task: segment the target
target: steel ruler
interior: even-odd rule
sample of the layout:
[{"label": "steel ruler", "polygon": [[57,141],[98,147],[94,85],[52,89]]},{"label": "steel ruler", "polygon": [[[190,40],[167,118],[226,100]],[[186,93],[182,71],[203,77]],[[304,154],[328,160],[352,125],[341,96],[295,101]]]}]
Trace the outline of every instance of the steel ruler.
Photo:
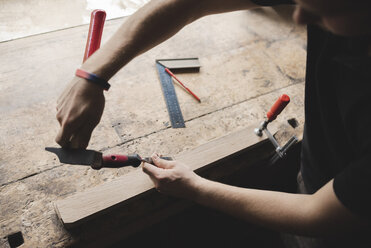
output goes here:
[{"label": "steel ruler", "polygon": [[165,71],[165,67],[163,65],[156,61],[156,66],[158,71],[161,84],[162,90],[169,115],[172,128],[184,128],[185,126],[184,118],[183,117],[178,100],[172,80],[171,76]]}]

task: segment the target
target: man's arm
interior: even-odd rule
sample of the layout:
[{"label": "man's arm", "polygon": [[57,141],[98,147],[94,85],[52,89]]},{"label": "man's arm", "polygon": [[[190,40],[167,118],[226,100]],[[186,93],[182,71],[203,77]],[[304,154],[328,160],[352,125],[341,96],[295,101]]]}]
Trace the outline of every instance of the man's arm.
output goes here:
[{"label": "man's arm", "polygon": [[333,190],[333,179],[313,195],[295,194],[271,191],[259,190],[235,187],[208,180],[200,177],[183,164],[173,161],[167,161],[160,159],[155,155],[152,158],[156,165],[146,164],[143,165],[143,171],[149,175],[159,191],[171,195],[188,199],[209,207],[217,209],[221,211],[256,224],[264,226],[279,231],[308,236],[323,236],[338,235],[346,232],[353,231],[364,226],[362,222],[340,203]]},{"label": "man's arm", "polygon": [[[252,3],[248,0],[153,0],[127,19],[111,38],[84,63],[81,68],[102,78],[109,80],[112,76],[132,59],[148,50],[172,36],[188,24],[201,17],[206,15],[243,9],[249,9],[257,6]],[[91,133],[100,120],[104,107],[105,100],[102,89],[98,86],[90,83],[83,79],[75,77],[62,94],[57,102],[57,118],[61,126],[55,141],[63,147],[86,148],[90,139]]]},{"label": "man's arm", "polygon": [[164,41],[175,34],[188,24],[206,15],[251,8],[256,6],[248,0],[156,0],[152,0],[127,19],[117,31],[102,48],[97,51],[93,56],[86,61],[82,68],[95,73],[108,80],[120,69],[132,59]]}]

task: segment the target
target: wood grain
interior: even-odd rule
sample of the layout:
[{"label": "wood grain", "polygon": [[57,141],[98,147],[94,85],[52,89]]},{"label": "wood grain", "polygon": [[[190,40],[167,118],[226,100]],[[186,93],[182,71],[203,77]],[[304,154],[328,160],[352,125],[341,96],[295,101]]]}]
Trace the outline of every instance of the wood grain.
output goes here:
[{"label": "wood grain", "polygon": [[[149,177],[139,168],[138,169],[115,180],[76,194],[61,200],[55,202],[55,208],[58,215],[66,227],[77,225],[103,212],[109,211],[109,209],[119,204],[122,205],[129,201],[138,200],[145,196],[145,194],[154,188],[152,182]],[[188,165],[196,171],[212,165],[219,161],[226,159],[242,151],[246,151],[265,139],[254,134],[253,130],[258,124],[242,130],[211,141],[189,151],[176,155],[175,159]]]}]

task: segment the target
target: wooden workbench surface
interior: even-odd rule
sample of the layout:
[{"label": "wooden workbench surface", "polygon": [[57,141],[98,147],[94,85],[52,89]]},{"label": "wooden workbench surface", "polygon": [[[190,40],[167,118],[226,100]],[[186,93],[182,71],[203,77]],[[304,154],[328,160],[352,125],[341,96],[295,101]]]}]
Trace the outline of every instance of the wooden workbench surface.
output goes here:
[{"label": "wooden workbench surface", "polygon": [[[106,107],[101,122],[94,132],[89,148],[109,153],[138,153],[145,156],[155,151],[169,155],[176,154],[240,129],[249,124],[261,121],[270,106],[280,94],[285,93],[291,96],[291,102],[277,121],[285,122],[288,118],[296,118],[303,125],[303,100],[306,45],[306,36],[304,27],[296,27],[290,20],[287,9],[280,9],[278,13],[270,9],[250,11],[243,11],[206,17],[188,26],[175,36],[159,46],[135,59],[112,78],[110,91],[106,93]],[[53,209],[53,201],[113,179],[135,169],[131,168],[93,170],[87,167],[59,164],[54,155],[44,151],[44,146],[56,146],[54,140],[59,126],[55,118],[56,99],[71,78],[76,68],[81,64],[86,40],[87,25],[1,43],[0,44],[0,195],[0,247],[7,247],[7,235],[21,230],[25,241],[25,247],[62,247],[74,241],[59,221]],[[189,87],[200,96],[202,103],[196,101],[180,87],[175,87],[186,124],[185,129],[171,129],[155,66],[155,58],[199,57],[202,68],[199,73],[178,74]],[[103,44],[124,20],[117,19],[106,22],[103,35]]]}]

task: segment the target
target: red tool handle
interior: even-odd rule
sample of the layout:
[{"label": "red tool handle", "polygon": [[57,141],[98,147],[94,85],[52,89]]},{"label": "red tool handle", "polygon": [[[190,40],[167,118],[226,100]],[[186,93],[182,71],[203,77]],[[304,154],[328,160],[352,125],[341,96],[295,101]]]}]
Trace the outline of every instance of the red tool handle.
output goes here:
[{"label": "red tool handle", "polygon": [[284,94],[278,98],[278,99],[267,114],[268,121],[270,122],[276,119],[276,118],[282,111],[287,105],[290,101],[290,97],[288,95]]},{"label": "red tool handle", "polygon": [[119,155],[114,154],[110,155],[105,155],[101,158],[103,158],[103,167],[116,168],[124,167],[125,166],[132,166],[137,167],[142,163],[142,159],[141,158],[138,154],[130,155]]},{"label": "red tool handle", "polygon": [[95,52],[100,46],[103,29],[106,16],[106,12],[103,10],[96,9],[98,10],[94,10],[91,14],[91,17],[89,31],[84,55],[83,62]]}]

